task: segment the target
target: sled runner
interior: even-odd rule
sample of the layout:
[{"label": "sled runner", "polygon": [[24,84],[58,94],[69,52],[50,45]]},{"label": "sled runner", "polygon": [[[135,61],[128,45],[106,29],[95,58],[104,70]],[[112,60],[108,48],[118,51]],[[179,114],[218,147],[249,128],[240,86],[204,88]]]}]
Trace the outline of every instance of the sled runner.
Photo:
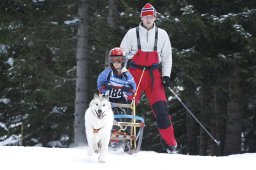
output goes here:
[{"label": "sled runner", "polygon": [[110,144],[111,146],[114,150],[118,150],[120,149],[131,154],[134,153],[138,152],[140,150],[143,136],[143,132],[145,124],[144,125],[144,120],[141,116],[136,116],[135,111],[135,102],[130,103],[132,104],[112,103],[112,107],[114,111],[114,123],[112,131]]}]

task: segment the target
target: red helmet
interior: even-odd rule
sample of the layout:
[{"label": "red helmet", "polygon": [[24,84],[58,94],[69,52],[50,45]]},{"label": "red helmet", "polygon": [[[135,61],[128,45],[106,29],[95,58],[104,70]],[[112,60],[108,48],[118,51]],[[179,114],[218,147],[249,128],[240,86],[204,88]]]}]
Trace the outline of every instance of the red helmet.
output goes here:
[{"label": "red helmet", "polygon": [[123,64],[124,63],[126,58],[126,54],[124,50],[123,49],[119,47],[114,47],[116,48],[111,49],[109,53],[109,57],[110,63],[118,62]]}]

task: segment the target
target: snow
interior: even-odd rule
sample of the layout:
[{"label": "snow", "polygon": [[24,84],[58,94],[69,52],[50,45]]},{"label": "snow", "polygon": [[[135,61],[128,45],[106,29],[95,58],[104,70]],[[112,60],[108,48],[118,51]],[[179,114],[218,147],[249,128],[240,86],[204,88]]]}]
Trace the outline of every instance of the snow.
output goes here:
[{"label": "snow", "polygon": [[[7,131],[8,131],[7,127],[6,126],[3,122],[0,122],[0,128],[2,128]],[[0,115],[1,115],[1,114],[0,113]]]},{"label": "snow", "polygon": [[[11,135],[11,136],[0,142],[0,146],[11,145],[15,145],[19,144],[20,140],[20,137],[16,135]],[[3,136],[4,139],[6,136]]]},{"label": "snow", "polygon": [[44,2],[46,0],[32,0],[32,2],[36,3],[40,2]]},{"label": "snow", "polygon": [[5,62],[7,63],[11,66],[13,66],[14,62],[14,59],[12,57],[8,58],[9,59]]},{"label": "snow", "polygon": [[70,20],[64,21],[64,24],[68,25],[72,25],[77,23],[80,22],[80,19],[76,17],[74,19]]},{"label": "snow", "polygon": [[10,103],[10,99],[6,98],[0,98],[0,103],[9,104]]},{"label": "snow", "polygon": [[195,7],[192,5],[189,5],[185,6],[186,7],[179,9],[184,12],[181,14],[184,15],[193,14],[194,12],[193,8]]},{"label": "snow", "polygon": [[91,157],[87,157],[87,147],[67,148],[55,148],[33,147],[11,146],[0,146],[0,168],[2,169],[37,170],[68,170],[72,169],[77,170],[118,170],[143,169],[166,170],[175,170],[179,169],[184,170],[192,169],[201,170],[215,170],[230,169],[234,170],[249,169],[254,169],[256,157],[256,153],[249,153],[218,157],[210,156],[195,156],[175,154],[158,153],[151,151],[141,151],[138,153],[130,155],[126,153],[110,151],[107,156],[106,163],[99,163],[97,160],[97,155],[95,154]]},{"label": "snow", "polygon": [[7,54],[8,53],[7,48],[8,50],[8,46],[3,44],[0,44],[0,53],[5,54]]}]

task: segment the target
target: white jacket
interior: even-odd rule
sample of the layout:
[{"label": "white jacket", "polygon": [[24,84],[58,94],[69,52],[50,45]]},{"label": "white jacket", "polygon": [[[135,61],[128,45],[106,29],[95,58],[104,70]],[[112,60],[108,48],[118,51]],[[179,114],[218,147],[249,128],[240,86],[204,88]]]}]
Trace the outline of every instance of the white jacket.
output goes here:
[{"label": "white jacket", "polygon": [[[159,63],[163,64],[162,65],[162,76],[166,76],[170,77],[172,66],[172,49],[169,37],[166,31],[162,29],[158,28],[158,37],[157,48],[159,59]],[[120,47],[124,49],[127,54],[127,58],[130,59],[135,55],[138,50],[137,39],[136,32],[136,28],[132,28],[127,32],[122,41]],[[147,52],[154,51],[155,33],[155,23],[153,28],[149,30],[140,25],[139,26],[139,33],[141,45],[141,50]]]}]

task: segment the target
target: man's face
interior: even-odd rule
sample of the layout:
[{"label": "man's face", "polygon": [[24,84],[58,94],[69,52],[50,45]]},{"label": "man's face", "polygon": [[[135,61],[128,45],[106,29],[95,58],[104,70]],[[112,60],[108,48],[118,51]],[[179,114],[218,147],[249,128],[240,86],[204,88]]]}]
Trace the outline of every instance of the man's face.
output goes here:
[{"label": "man's face", "polygon": [[154,22],[156,19],[156,17],[154,16],[149,15],[147,16],[142,16],[141,19],[144,27],[148,28],[146,29],[151,29],[153,26]]}]

